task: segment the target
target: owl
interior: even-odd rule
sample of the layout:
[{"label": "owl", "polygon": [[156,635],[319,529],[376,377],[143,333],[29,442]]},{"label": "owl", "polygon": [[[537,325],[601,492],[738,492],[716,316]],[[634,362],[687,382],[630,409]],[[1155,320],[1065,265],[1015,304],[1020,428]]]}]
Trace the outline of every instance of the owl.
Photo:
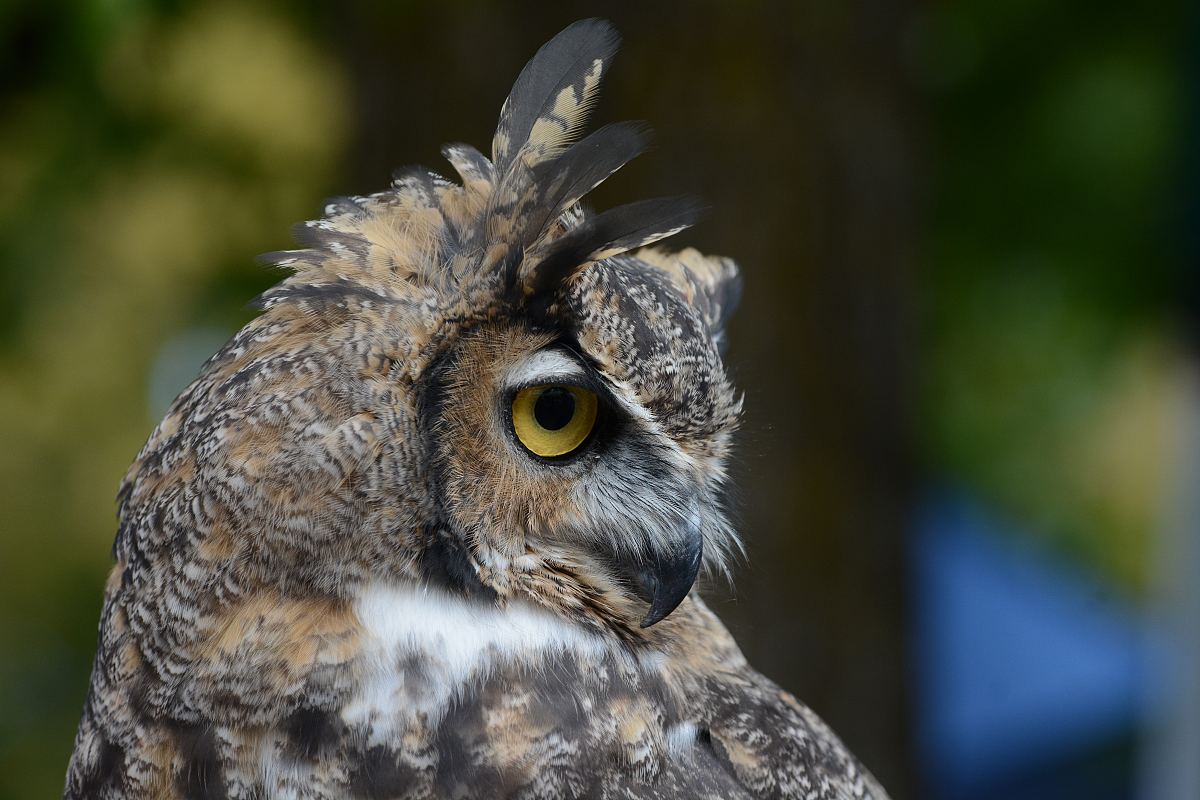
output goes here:
[{"label": "owl", "polygon": [[623,122],[580,134],[618,40],[609,23],[587,19],[565,28],[528,62],[502,107],[489,158],[461,143],[442,150],[458,179],[410,168],[381,193],[333,200],[296,234],[302,248],[265,256],[290,274],[255,301],[261,312],[209,360],[151,435],[122,482],[113,569],[107,581],[91,683],[68,772],[66,798],[228,799],[421,798],[884,798],[886,794],[814,713],[753,669],[693,588],[700,573],[720,575],[740,548],[723,502],[727,457],[742,405],[721,361],[724,328],[740,294],[738,272],[731,260],[651,246],[692,224],[697,207],[679,198],[645,200],[592,214],[581,198],[647,147],[644,127]]}]

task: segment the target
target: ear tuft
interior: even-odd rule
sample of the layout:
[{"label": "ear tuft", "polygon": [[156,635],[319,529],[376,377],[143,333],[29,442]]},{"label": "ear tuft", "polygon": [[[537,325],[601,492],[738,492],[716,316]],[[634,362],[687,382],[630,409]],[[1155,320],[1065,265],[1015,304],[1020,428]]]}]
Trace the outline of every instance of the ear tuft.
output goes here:
[{"label": "ear tuft", "polygon": [[492,144],[492,160],[498,172],[504,173],[520,153],[530,166],[558,154],[582,129],[593,104],[603,76],[619,44],[619,36],[610,23],[599,19],[584,19],[570,25],[543,46],[524,67],[503,106]]},{"label": "ear tuft", "polygon": [[535,296],[553,292],[574,274],[597,261],[641,247],[671,236],[693,225],[703,213],[703,208],[691,197],[677,196],[644,200],[620,206],[589,217],[554,242],[536,264],[526,283],[526,293]]}]

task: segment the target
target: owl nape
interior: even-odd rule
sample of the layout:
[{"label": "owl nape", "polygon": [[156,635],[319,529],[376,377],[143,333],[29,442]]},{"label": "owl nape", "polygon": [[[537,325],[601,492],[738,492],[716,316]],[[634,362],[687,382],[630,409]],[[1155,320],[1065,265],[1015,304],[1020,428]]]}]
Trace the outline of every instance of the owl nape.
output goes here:
[{"label": "owl nape", "polygon": [[641,201],[593,214],[580,204],[585,195],[647,147],[644,126],[617,122],[579,136],[618,41],[608,22],[584,19],[553,37],[523,69],[502,109],[489,156],[460,143],[442,150],[458,179],[410,168],[381,193],[334,199],[296,234],[302,248],[264,257],[290,274],[256,300],[260,313],[209,360],[155,428],[122,482],[113,570],[105,588],[97,655],[67,777],[67,798],[885,798],[883,790],[812,711],[751,668],[693,586],[701,574],[720,575],[740,548],[725,507],[726,462],[742,405],[721,362],[725,326],[740,294],[737,267],[728,259],[651,246],[694,222],[697,206],[679,197]]}]

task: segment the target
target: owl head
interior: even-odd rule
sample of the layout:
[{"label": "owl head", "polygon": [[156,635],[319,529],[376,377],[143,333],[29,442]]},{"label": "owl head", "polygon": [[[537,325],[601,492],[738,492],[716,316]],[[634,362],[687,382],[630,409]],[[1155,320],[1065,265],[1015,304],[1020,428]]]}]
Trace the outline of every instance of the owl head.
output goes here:
[{"label": "owl head", "polygon": [[458,181],[419,168],[401,172],[386,192],[330,200],[322,217],[297,229],[302,248],[263,257],[291,273],[256,301],[262,312],[209,361],[151,436],[123,483],[117,553],[145,581],[192,580],[214,597],[262,590],[346,595],[370,581],[417,581],[492,603],[533,602],[633,639],[644,635],[685,600],[703,566],[719,571],[737,545],[723,510],[724,464],[741,407],[720,358],[723,329],[740,290],[735,265],[729,260],[647,247],[691,225],[697,210],[688,200],[658,198],[591,214],[579,204],[584,195],[645,149],[647,132],[638,124],[610,124],[580,139],[581,129],[618,41],[607,22],[586,19],[569,27],[544,46],[522,71],[501,111],[489,158],[465,144],[443,148]]}]

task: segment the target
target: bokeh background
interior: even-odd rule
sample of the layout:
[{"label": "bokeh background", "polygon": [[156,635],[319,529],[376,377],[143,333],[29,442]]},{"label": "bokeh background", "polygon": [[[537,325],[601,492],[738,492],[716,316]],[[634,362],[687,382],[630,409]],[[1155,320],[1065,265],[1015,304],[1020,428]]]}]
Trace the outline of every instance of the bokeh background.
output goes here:
[{"label": "bokeh background", "polygon": [[709,593],[756,665],[818,710],[901,800],[905,798],[1200,798],[1200,366],[1197,334],[1200,174],[1194,153],[1200,107],[1200,12],[1181,0],[1142,5],[1078,0],[517,3],[384,0],[344,3],[145,0],[10,0],[0,6],[0,693],[0,797],[57,796],[87,681],[121,475],[158,418],[208,354],[250,317],[245,301],[277,279],[252,256],[289,246],[289,225],[317,214],[324,196],[384,189],[392,169],[417,161],[440,169],[439,144],[459,140],[485,146],[512,78],[538,45],[574,18],[604,14],[626,38],[595,118],[644,118],[656,127],[658,147],[598,191],[596,206],[681,190],[702,196],[713,212],[684,242],[738,258],[746,276],[746,298],[732,329],[731,368],[747,397],[737,470],[741,525],[750,553],[733,586]]}]

